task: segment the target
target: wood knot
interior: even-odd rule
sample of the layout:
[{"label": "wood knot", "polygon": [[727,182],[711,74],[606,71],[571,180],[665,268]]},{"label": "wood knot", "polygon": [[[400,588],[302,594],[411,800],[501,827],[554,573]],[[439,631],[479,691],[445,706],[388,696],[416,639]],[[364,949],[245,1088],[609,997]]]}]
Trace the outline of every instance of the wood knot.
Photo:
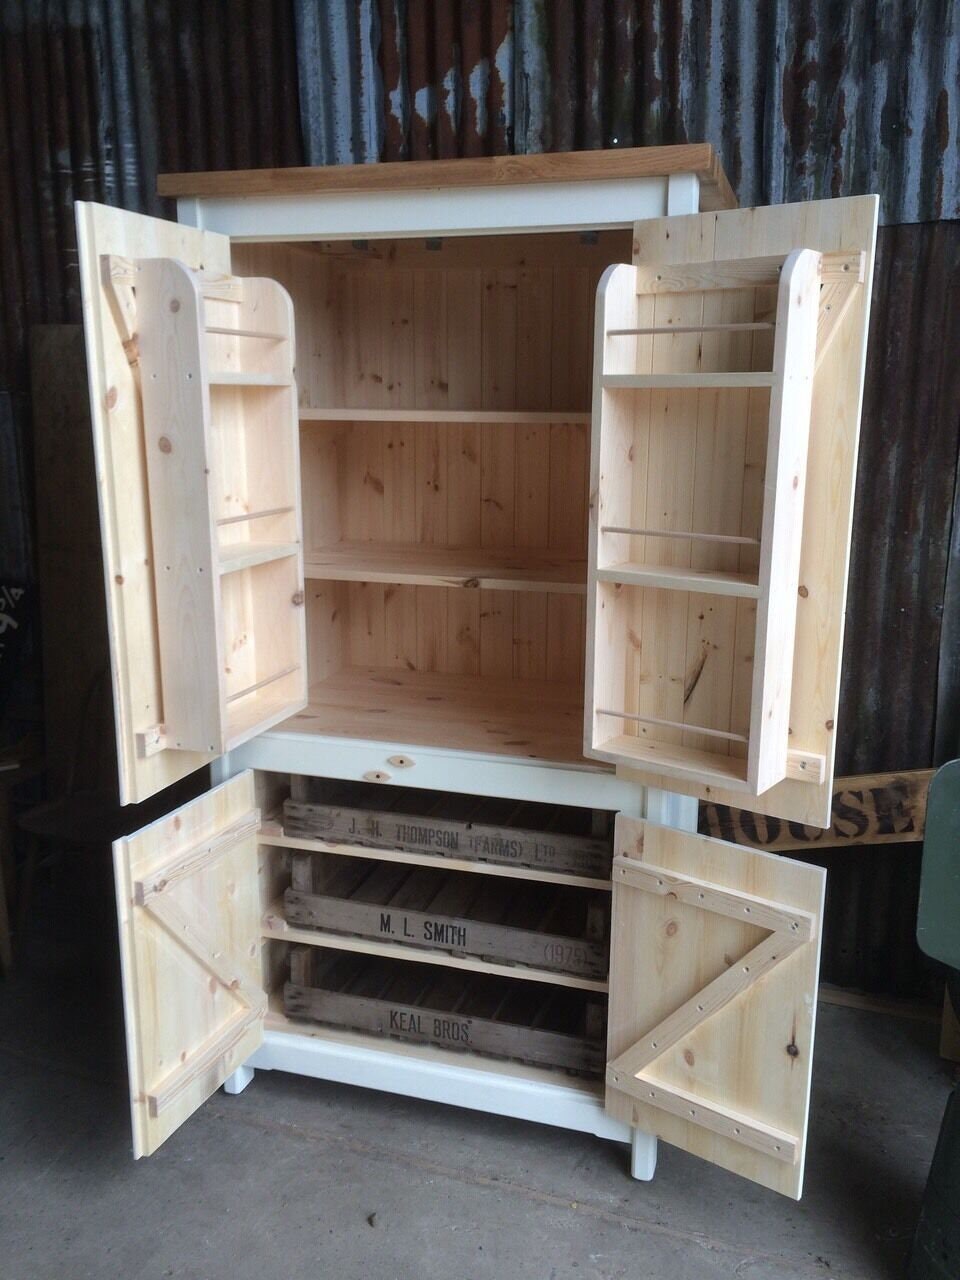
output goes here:
[{"label": "wood knot", "polygon": [[671,919],[665,926],[665,933],[671,938],[677,934],[679,926],[676,920]]},{"label": "wood knot", "polygon": [[802,598],[806,599],[809,595],[809,593],[807,586],[801,584],[798,588],[798,595]]},{"label": "wood knot", "polygon": [[695,1063],[695,1057],[692,1051],[689,1048],[684,1050],[683,1055],[684,1060],[688,1066],[693,1067]]},{"label": "wood knot", "polygon": [[794,1039],[786,1047],[786,1053],[793,1058],[799,1057],[799,1049]]},{"label": "wood knot", "polygon": [[295,606],[303,606],[305,599],[305,592],[301,590],[294,593],[291,598],[291,603]]},{"label": "wood knot", "polygon": [[118,402],[119,395],[116,387],[112,385],[107,392],[105,401],[107,410],[111,410],[115,408]]},{"label": "wood knot", "polygon": [[172,453],[173,445],[167,436],[161,436],[158,441],[158,447],[161,452],[165,454],[169,454]]},{"label": "wood knot", "polygon": [[179,299],[175,298],[170,301],[170,309],[172,313],[176,313],[180,311],[181,305]]}]

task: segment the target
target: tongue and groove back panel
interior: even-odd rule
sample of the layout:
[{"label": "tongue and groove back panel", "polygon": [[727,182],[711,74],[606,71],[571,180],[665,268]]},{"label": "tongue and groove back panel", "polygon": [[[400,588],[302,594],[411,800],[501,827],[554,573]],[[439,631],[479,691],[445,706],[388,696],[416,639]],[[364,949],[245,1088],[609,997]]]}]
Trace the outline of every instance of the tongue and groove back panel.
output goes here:
[{"label": "tongue and groove back panel", "polygon": [[[584,672],[584,611],[593,307],[597,282],[606,265],[630,255],[629,232],[604,232],[590,238],[568,235],[445,239],[433,248],[420,241],[374,242],[358,247],[339,244],[234,246],[238,270],[278,278],[293,295],[297,320],[305,547],[312,682],[354,671],[429,673],[476,679],[548,682],[542,696],[562,710],[562,743],[552,731],[541,752],[557,759],[581,759],[579,716]],[[417,583],[391,581],[398,569]]]}]

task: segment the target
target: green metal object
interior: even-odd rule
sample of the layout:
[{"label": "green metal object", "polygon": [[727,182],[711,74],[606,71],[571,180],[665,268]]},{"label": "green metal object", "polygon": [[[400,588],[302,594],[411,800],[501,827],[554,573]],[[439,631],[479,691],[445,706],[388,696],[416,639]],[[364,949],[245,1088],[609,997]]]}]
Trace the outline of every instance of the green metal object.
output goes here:
[{"label": "green metal object", "polygon": [[925,954],[955,970],[960,970],[960,759],[948,763],[938,770],[931,782],[928,797],[923,852],[917,930],[918,945]]},{"label": "green metal object", "polygon": [[960,1096],[956,1088],[949,1098],[924,1195],[920,1219],[915,1236],[907,1270],[907,1280],[956,1280],[960,1273]]},{"label": "green metal object", "polygon": [[[918,946],[929,956],[947,966],[947,982],[955,1009],[960,987],[960,759],[943,766],[932,779],[928,796],[922,866],[917,932]],[[907,1269],[907,1280],[956,1280],[960,1275],[960,1087],[955,1088],[948,1100],[924,1195],[922,1209]]]}]

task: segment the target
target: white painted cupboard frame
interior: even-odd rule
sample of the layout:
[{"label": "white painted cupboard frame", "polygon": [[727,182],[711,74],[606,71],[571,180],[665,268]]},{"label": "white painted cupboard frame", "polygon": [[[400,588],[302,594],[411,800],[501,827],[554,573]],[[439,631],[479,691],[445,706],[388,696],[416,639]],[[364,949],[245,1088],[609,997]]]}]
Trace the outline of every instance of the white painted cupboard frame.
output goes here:
[{"label": "white painted cupboard frame", "polygon": [[[201,229],[221,232],[238,243],[298,239],[346,239],[628,228],[646,218],[699,212],[700,183],[695,173],[598,183],[585,182],[383,194],[377,197],[344,194],[178,200],[178,221]],[[237,1093],[250,1082],[256,1069],[276,1069],[575,1130],[631,1144],[631,1176],[650,1180],[656,1168],[657,1137],[613,1120],[604,1109],[602,1093],[596,1087],[536,1081],[508,1064],[462,1063],[455,1055],[376,1047],[356,1036],[331,1030],[305,1035],[267,1029],[260,1050],[225,1083],[227,1093]],[[402,781],[426,788],[611,809],[693,831],[696,827],[697,799],[647,788],[592,765],[563,767],[444,749],[417,748],[415,772],[406,771]],[[219,782],[244,769],[354,779],[376,771],[390,772],[389,757],[411,751],[406,744],[286,733],[280,728],[262,734],[214,763],[213,778]]]}]

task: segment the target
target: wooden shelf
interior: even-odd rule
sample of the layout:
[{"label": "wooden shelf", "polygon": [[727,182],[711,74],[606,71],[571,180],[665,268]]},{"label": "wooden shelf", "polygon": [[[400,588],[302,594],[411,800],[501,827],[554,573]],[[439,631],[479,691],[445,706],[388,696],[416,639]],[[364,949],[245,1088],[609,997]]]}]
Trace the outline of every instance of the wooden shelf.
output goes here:
[{"label": "wooden shelf", "polygon": [[257,373],[237,371],[215,371],[208,374],[208,383],[212,386],[244,386],[268,388],[293,386],[293,379],[286,376],[263,373]]},{"label": "wooden shelf", "polygon": [[421,747],[590,766],[583,756],[583,693],[581,684],[409,671],[404,668],[348,667],[311,686],[306,708],[283,723],[284,732],[381,741],[397,747]]},{"label": "wooden shelf", "polygon": [[603,388],[611,390],[675,389],[680,390],[758,388],[772,388],[776,376],[771,372],[708,372],[633,374],[604,374],[601,380]]},{"label": "wooden shelf", "polygon": [[524,867],[380,847],[345,844],[341,842],[285,835],[279,820],[262,821],[258,837],[260,845],[272,848],[331,853],[339,855],[437,868],[441,870],[498,876],[510,879],[562,885],[610,892],[610,880],[562,872],[554,872],[534,867]]},{"label": "wooden shelf", "polygon": [[342,543],[335,546],[311,551],[305,560],[305,576],[312,579],[375,582],[432,586],[586,594],[586,564],[584,560],[543,550],[462,549],[398,544]]},{"label": "wooden shelf", "polygon": [[245,512],[220,518],[217,521],[218,526],[223,526],[290,514],[298,510],[291,505],[283,506]]},{"label": "wooden shelf", "polygon": [[597,580],[626,585],[730,596],[752,599],[759,598],[759,584],[748,574],[704,570],[678,566],[658,566],[626,561],[597,569]]},{"label": "wooden shelf", "polygon": [[498,963],[417,947],[290,925],[285,919],[283,900],[278,900],[265,912],[262,922],[262,937],[283,941],[377,956],[416,963],[423,963],[462,970],[487,973],[509,978],[541,982],[559,986],[603,993],[609,989],[607,981],[527,966]]},{"label": "wooden shelf", "polygon": [[705,542],[710,543],[738,545],[760,547],[759,539],[753,537],[677,530],[671,530],[625,525],[605,525],[600,526],[600,534],[618,534],[630,536]]},{"label": "wooden shelf", "polygon": [[[230,702],[227,712],[225,750],[229,751],[243,744],[253,736],[274,727],[289,718],[292,698],[296,696],[287,689],[286,682],[279,693],[275,686],[268,685]],[[296,669],[284,674],[290,676],[296,675]]]},{"label": "wooden shelf", "polygon": [[300,549],[298,543],[272,543],[241,542],[219,547],[219,570],[221,574],[231,573],[280,559],[297,555]]},{"label": "wooden shelf", "polygon": [[590,423],[591,412],[575,411],[543,411],[386,408],[380,409],[343,407],[315,408],[300,406],[299,413],[301,422],[324,422],[347,423],[351,422],[476,423],[522,424],[551,423]]},{"label": "wooden shelf", "polygon": [[263,340],[273,342],[286,341],[287,334],[277,333],[242,328],[213,325],[208,325],[204,327],[206,333],[214,335]]},{"label": "wooden shelf", "polygon": [[[747,792],[746,759],[686,747],[679,743],[672,744],[641,736],[617,735],[599,741],[595,749],[598,755],[622,763],[627,762],[649,773],[685,779],[695,775],[698,781],[730,790]],[[691,726],[689,732],[696,733],[696,728]]]},{"label": "wooden shelf", "polygon": [[745,332],[762,331],[772,331],[775,327],[772,322],[729,322],[711,323],[706,322],[697,324],[688,324],[619,328],[611,328],[606,331],[606,337],[631,336],[671,336],[676,334]]}]

